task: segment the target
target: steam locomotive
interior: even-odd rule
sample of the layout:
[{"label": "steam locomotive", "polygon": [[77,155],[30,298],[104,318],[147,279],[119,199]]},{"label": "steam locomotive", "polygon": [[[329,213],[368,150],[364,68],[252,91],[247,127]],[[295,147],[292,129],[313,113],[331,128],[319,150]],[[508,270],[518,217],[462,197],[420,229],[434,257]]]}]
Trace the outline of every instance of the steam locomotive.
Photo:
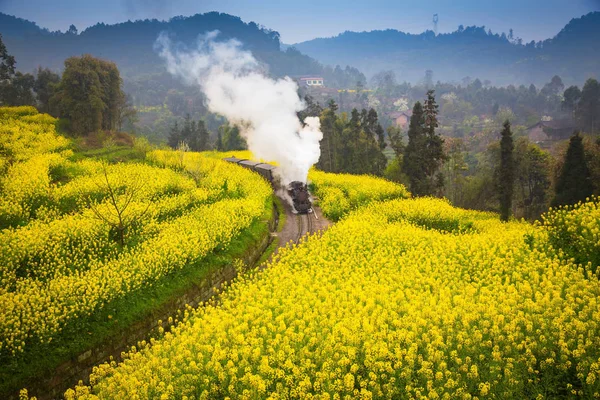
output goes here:
[{"label": "steam locomotive", "polygon": [[[310,195],[306,184],[298,181],[295,181],[290,183],[286,189],[292,200],[294,212],[302,214],[312,212],[312,204],[310,200]],[[277,168],[270,164],[262,163],[249,160],[241,159],[234,157],[222,159],[225,161],[239,165],[258,173],[271,183],[274,188],[278,188],[280,185],[275,172]]]}]

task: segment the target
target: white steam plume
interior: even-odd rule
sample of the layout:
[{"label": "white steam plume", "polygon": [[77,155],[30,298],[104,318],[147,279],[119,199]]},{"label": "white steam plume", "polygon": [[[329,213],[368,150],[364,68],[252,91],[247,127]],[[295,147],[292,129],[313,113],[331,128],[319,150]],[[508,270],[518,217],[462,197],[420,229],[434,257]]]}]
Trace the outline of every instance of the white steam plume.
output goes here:
[{"label": "white steam plume", "polygon": [[217,42],[218,31],[213,31],[199,37],[196,49],[187,49],[174,46],[168,36],[162,32],[154,46],[167,64],[167,68],[170,73],[180,77],[189,85],[198,84],[205,94],[210,111],[223,115],[233,124],[237,125],[247,141],[249,148],[256,158],[278,162],[283,185],[293,181],[306,182],[309,168],[318,161],[320,154],[319,142],[322,138],[319,119],[315,117],[306,118],[304,127],[295,113],[305,108],[304,102],[298,96],[296,83],[289,78],[274,80],[264,75],[257,61],[249,51],[242,50],[240,42],[234,39]]}]

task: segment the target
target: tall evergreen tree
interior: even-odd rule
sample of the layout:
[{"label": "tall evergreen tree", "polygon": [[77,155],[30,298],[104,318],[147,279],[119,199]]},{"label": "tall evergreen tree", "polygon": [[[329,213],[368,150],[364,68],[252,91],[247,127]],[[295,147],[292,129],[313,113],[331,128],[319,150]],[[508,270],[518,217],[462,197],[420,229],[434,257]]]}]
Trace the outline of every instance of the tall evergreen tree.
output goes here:
[{"label": "tall evergreen tree", "polygon": [[196,126],[195,136],[196,138],[195,143],[195,147],[194,151],[204,151],[208,150],[209,138],[210,134],[203,120],[199,120]]},{"label": "tall evergreen tree", "polygon": [[497,172],[498,181],[497,181],[500,206],[500,217],[502,221],[508,221],[512,208],[512,202],[514,187],[514,174],[515,170],[514,155],[514,146],[510,123],[507,119],[504,124],[504,128],[501,134],[502,137],[500,143],[500,161],[499,168]]},{"label": "tall evergreen tree", "polygon": [[179,130],[178,124],[179,123],[175,122],[174,126],[171,128],[168,139],[168,144],[171,148],[176,149],[181,141],[180,131]]},{"label": "tall evergreen tree", "polygon": [[337,141],[336,132],[336,125],[337,117],[336,115],[337,105],[332,99],[327,108],[323,110],[320,116],[321,128],[323,135],[320,145],[321,151],[321,155],[317,167],[322,170],[328,172],[338,172],[336,162],[338,149],[336,145]]},{"label": "tall evergreen tree", "polygon": [[436,104],[433,90],[429,90],[424,105],[419,102],[415,103],[408,130],[408,144],[404,150],[403,171],[409,178],[411,191],[414,195],[421,196],[439,194],[443,186],[443,177],[440,168],[446,157],[443,148],[444,140],[436,131],[438,124],[437,116],[438,112],[438,105]]},{"label": "tall evergreen tree", "polygon": [[446,158],[444,151],[444,141],[442,137],[436,133],[436,128],[439,126],[437,116],[439,107],[436,102],[434,94],[435,90],[429,90],[423,107],[424,115],[424,128],[426,136],[426,173],[430,181],[430,185],[429,194],[441,193],[444,184],[443,175],[440,169]]},{"label": "tall evergreen tree", "polygon": [[227,123],[219,126],[219,131],[223,138],[223,146],[225,151],[239,150],[243,150],[247,148],[245,140],[241,137],[238,126],[232,126]]},{"label": "tall evergreen tree", "polygon": [[429,188],[426,170],[426,162],[427,144],[426,135],[423,128],[424,122],[424,115],[423,108],[420,102],[416,102],[413,109],[408,131],[408,143],[404,150],[403,167],[403,172],[408,176],[410,184],[410,189],[413,195],[420,196],[429,194]]},{"label": "tall evergreen tree", "polygon": [[217,133],[217,137],[215,145],[215,149],[218,151],[224,151],[223,141],[221,132],[220,129]]},{"label": "tall evergreen tree", "polygon": [[583,201],[593,193],[593,186],[590,177],[590,172],[587,163],[583,143],[583,139],[577,131],[571,138],[564,162],[557,180],[555,191],[555,197],[552,203],[553,206],[568,205],[575,204],[580,201]]}]

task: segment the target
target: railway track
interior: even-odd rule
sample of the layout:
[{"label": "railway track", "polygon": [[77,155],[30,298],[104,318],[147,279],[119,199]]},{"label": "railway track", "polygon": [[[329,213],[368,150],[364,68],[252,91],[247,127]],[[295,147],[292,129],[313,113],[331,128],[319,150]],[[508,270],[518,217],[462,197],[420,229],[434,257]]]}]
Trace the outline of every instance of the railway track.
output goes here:
[{"label": "railway track", "polygon": [[317,218],[315,212],[311,213],[303,214],[296,214],[297,224],[297,232],[296,237],[294,241],[297,245],[301,239],[303,237],[307,234],[315,232],[315,225],[314,220]]}]

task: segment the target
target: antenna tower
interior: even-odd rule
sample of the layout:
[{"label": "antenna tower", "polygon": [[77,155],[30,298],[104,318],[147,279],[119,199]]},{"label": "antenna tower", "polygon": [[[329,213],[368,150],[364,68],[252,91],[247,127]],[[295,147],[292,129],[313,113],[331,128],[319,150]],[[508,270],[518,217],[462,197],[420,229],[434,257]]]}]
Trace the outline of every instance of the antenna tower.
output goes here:
[{"label": "antenna tower", "polygon": [[437,37],[438,34],[438,22],[439,20],[438,15],[437,13],[433,15],[433,24],[434,32]]}]

